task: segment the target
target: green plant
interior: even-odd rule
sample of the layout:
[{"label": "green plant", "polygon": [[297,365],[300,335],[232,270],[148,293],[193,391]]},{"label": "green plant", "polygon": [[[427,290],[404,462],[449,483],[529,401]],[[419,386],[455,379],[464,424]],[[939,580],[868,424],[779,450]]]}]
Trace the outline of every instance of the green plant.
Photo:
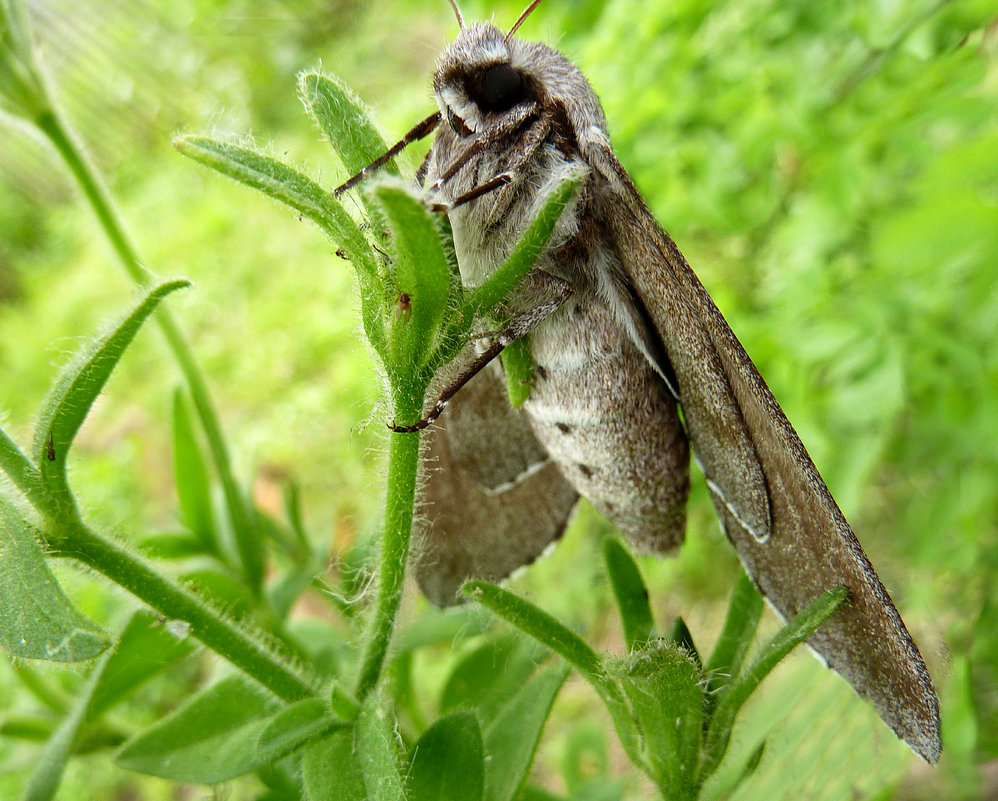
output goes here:
[{"label": "green plant", "polygon": [[[66,458],[83,418],[139,327],[183,281],[153,287],[125,319],[88,347],[60,378],[41,410],[29,458],[5,434],[0,441],[0,463],[33,512],[10,493],[2,508],[4,533],[0,580],[6,592],[0,612],[4,647],[17,657],[91,663],[87,680],[54,725],[42,719],[5,720],[3,733],[46,740],[27,798],[51,798],[68,755],[116,745],[121,766],[182,781],[214,783],[255,771],[273,798],[384,798],[537,798],[541,791],[524,784],[543,726],[568,671],[561,662],[537,672],[542,656],[524,637],[487,634],[480,652],[508,654],[524,679],[497,696],[492,682],[459,683],[478,674],[464,660],[453,669],[449,705],[429,723],[405,703],[405,676],[416,648],[486,631],[489,625],[470,608],[399,631],[389,653],[402,588],[416,480],[417,434],[390,435],[385,513],[374,599],[366,605],[359,573],[338,564],[339,584],[328,597],[348,630],[323,654],[294,631],[289,609],[322,568],[321,550],[309,545],[292,488],[286,523],[268,519],[227,486],[220,429],[216,441],[188,374],[188,383],[227,503],[224,526],[217,525],[209,475],[183,392],[176,395],[173,434],[184,534],[147,536],[142,547],[159,561],[200,555],[212,565],[173,582],[162,563],[151,564],[86,524],[67,479]],[[724,755],[736,713],[764,675],[842,602],[841,592],[833,589],[778,634],[752,661],[745,658],[759,619],[761,601],[744,576],[734,591],[722,637],[704,665],[682,620],[658,638],[641,577],[631,556],[614,540],[607,540],[604,554],[630,653],[623,658],[600,654],[545,612],[494,586],[473,582],[466,593],[577,669],[606,704],[627,754],[669,798],[694,798]],[[272,196],[313,220],[349,255],[358,275],[364,330],[384,370],[389,409],[396,422],[418,419],[431,377],[462,348],[476,318],[491,309],[528,269],[574,187],[570,181],[558,189],[497,279],[471,294],[459,285],[446,221],[425,211],[417,194],[401,181],[381,180],[362,196],[369,218],[362,228],[315,181],[256,152],[196,136],[177,140],[180,151]],[[178,711],[139,732],[106,714],[152,675],[190,656],[192,637],[223,656],[240,671],[194,693]],[[357,101],[335,80],[315,72],[303,74],[298,88],[307,108],[325,132],[349,172],[360,168],[384,147]],[[73,608],[47,566],[54,557],[78,560],[132,593],[155,612],[138,612],[111,637]],[[418,285],[421,292],[408,317],[396,314],[400,294]],[[27,667],[20,674],[33,693],[54,698]],[[273,559],[280,566],[265,582],[263,566]],[[98,214],[107,197],[87,193]],[[370,245],[392,245],[387,262]],[[105,225],[113,242],[121,223]]]},{"label": "green plant", "polygon": [[[25,799],[52,798],[68,755],[85,743],[122,744],[117,761],[125,767],[183,781],[213,783],[256,771],[276,796],[297,794],[300,781],[310,798],[514,798],[523,783],[550,707],[568,672],[563,665],[550,666],[507,697],[439,717],[404,753],[379,691],[402,590],[415,495],[419,436],[397,433],[390,440],[385,516],[375,599],[362,617],[343,607],[354,624],[352,670],[325,677],[284,624],[294,598],[307,587],[318,567],[291,496],[288,527],[260,519],[241,537],[239,514],[228,513],[235,544],[223,542],[214,523],[209,480],[182,393],[175,398],[174,441],[178,490],[187,533],[149,537],[144,547],[161,558],[200,554],[218,565],[176,584],[139,556],[85,524],[65,473],[68,451],[90,407],[143,322],[183,280],[152,288],[126,317],[88,347],[66,368],[39,413],[31,459],[3,434],[0,464],[34,511],[30,515],[13,500],[3,500],[3,599],[0,605],[0,631],[6,651],[18,658],[93,663],[88,679],[49,735]],[[312,219],[348,254],[358,273],[365,333],[383,365],[394,420],[418,420],[432,377],[466,345],[476,319],[494,307],[527,272],[575,189],[575,178],[556,189],[502,270],[474,292],[461,287],[445,218],[427,213],[416,194],[398,180],[380,180],[365,197],[370,226],[364,232],[322,188],[298,172],[254,151],[196,137],[178,139],[180,151],[270,195]],[[832,612],[844,595],[835,590],[787,627],[750,668],[741,664],[761,608],[748,580],[741,581],[722,642],[704,674],[688,632],[657,639],[638,570],[622,546],[610,539],[606,555],[632,652],[622,660],[599,656],[567,629],[530,604],[492,585],[472,583],[467,593],[558,654],[583,674],[608,706],[628,754],[670,798],[692,798],[723,754],[737,707],[774,663]],[[152,675],[190,654],[189,635],[221,654],[255,684],[235,673],[200,691],[168,717],[137,734],[106,723],[103,715]],[[384,146],[351,93],[327,75],[304,73],[299,86],[303,100],[350,171],[367,164]],[[81,561],[148,604],[156,613],[137,612],[113,639],[73,607],[46,563],[55,556]],[[108,200],[55,115],[40,80],[20,109],[58,144],[126,265],[138,265]],[[169,322],[164,328],[188,379],[222,479],[224,443],[204,404],[193,359]],[[264,530],[291,556],[291,567],[267,588],[262,584]],[[404,317],[394,312],[399,296],[419,285],[419,300]],[[392,242],[392,258],[380,262],[370,241]]]}]

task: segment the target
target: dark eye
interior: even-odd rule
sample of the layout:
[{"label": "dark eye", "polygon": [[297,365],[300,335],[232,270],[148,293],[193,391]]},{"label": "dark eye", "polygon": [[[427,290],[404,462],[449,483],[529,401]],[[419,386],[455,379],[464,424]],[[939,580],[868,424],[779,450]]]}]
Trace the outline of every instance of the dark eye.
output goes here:
[{"label": "dark eye", "polygon": [[525,94],[523,80],[521,74],[509,64],[500,63],[489,67],[482,76],[480,105],[491,111],[503,111],[510,108],[523,100]]}]

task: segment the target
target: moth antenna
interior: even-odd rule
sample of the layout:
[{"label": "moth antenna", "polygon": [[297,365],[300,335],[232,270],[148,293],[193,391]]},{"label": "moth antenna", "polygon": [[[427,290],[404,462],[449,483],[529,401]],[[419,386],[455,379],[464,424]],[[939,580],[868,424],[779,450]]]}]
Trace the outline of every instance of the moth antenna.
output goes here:
[{"label": "moth antenna", "polygon": [[504,41],[508,43],[511,38],[526,19],[539,4],[540,4],[541,0],[533,0],[528,7],[524,10],[506,35]]},{"label": "moth antenna", "polygon": [[462,31],[466,28],[463,16],[457,4],[456,0],[449,0],[450,3],[455,13],[459,27]]}]

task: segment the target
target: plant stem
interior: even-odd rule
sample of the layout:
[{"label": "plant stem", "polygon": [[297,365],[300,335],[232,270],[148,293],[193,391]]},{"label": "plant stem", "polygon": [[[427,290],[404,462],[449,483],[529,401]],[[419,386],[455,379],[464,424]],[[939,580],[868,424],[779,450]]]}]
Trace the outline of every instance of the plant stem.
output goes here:
[{"label": "plant stem", "polygon": [[[381,551],[379,576],[375,606],[371,611],[361,650],[361,658],[355,694],[362,701],[378,682],[383,667],[403,590],[412,524],[419,450],[419,434],[394,432],[390,436],[384,530]],[[394,405],[395,420],[404,421],[416,420],[421,416],[423,392],[403,392],[396,393]]]},{"label": "plant stem", "polygon": [[316,692],[310,680],[300,675],[264,641],[264,635],[250,634],[242,624],[236,625],[192,592],[169,581],[141,559],[77,521],[68,523],[60,554],[79,560],[100,573],[170,619],[182,621],[190,625],[192,635],[281,699],[291,702],[313,696]]},{"label": "plant stem", "polygon": [[[247,577],[252,591],[259,592],[259,576],[253,574],[257,558],[245,552],[249,549],[245,541],[251,536],[252,526],[243,498],[232,472],[229,454],[207,385],[190,348],[168,308],[160,307],[154,316],[183,374],[202,423],[225,496],[244,567],[249,567]],[[35,121],[40,130],[46,135],[63,158],[94,211],[100,224],[129,276],[140,286],[146,286],[151,276],[143,266],[105,187],[77,144],[58,112],[53,109],[40,114]]]}]

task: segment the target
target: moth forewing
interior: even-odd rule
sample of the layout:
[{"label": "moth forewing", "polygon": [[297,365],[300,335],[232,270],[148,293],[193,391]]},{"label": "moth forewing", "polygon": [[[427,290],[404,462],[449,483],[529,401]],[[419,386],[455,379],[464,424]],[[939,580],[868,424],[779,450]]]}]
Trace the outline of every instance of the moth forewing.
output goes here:
[{"label": "moth forewing", "polygon": [[[521,416],[508,409],[494,379],[482,378],[475,416],[435,433],[426,481],[429,547],[418,568],[421,583],[437,603],[451,601],[451,588],[470,575],[500,576],[536,556],[543,543],[560,533],[577,493],[587,498],[642,551],[666,552],[684,537],[690,442],[724,527],[756,585],[781,614],[790,618],[823,591],[843,583],[851,600],[811,638],[812,646],[864,696],[873,701],[885,721],[923,758],[934,763],[939,757],[938,703],[926,667],[887,593],[776,400],[671,238],[660,228],[612,151],[603,109],[585,78],[564,56],[544,44],[524,42],[487,24],[465,27],[441,56],[433,82],[441,123],[418,176],[440,207],[449,209],[462,278],[477,285],[506,257],[529,220],[541,189],[569,169],[589,169],[575,205],[537,265],[568,285],[572,296],[526,335],[534,368],[533,382]],[[544,464],[546,472],[523,470],[499,492],[483,483],[476,462],[483,458],[503,465]],[[550,456],[563,478],[533,454],[536,448]],[[517,301],[527,308],[533,301],[528,290]],[[533,436],[523,436],[524,416]]]}]

